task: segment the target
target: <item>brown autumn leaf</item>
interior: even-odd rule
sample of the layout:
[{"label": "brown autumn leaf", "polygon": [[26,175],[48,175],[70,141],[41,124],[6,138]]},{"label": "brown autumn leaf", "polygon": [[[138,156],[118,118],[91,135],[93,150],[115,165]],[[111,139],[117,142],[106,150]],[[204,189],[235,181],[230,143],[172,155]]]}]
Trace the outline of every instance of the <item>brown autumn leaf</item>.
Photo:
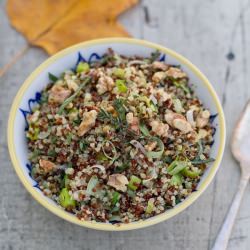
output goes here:
[{"label": "brown autumn leaf", "polygon": [[50,54],[52,54],[68,46],[87,40],[105,37],[109,37],[130,36],[127,32],[117,21],[117,16],[138,2],[138,0],[65,0],[7,0],[7,12],[12,25],[25,36],[30,44],[42,47]]}]

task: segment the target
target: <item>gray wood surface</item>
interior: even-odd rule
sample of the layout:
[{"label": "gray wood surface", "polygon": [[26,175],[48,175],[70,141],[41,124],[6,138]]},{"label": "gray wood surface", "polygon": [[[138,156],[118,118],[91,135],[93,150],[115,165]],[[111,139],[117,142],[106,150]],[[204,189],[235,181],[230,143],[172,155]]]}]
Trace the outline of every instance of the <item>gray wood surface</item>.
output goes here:
[{"label": "gray wood surface", "polygon": [[[12,101],[19,87],[32,70],[49,56],[39,48],[30,48],[26,54],[18,61],[4,77],[0,78],[0,214],[0,250],[67,249],[107,249],[111,250],[134,249],[138,250],[179,249],[188,249],[197,250],[210,249],[234,194],[239,180],[239,169],[230,152],[229,145],[231,132],[241,109],[250,96],[250,2],[245,0],[212,0],[208,1],[194,0],[144,0],[137,6],[120,17],[121,22],[125,25],[134,37],[141,38],[156,42],[171,48],[187,57],[203,71],[213,84],[222,102],[226,116],[227,130],[227,140],[225,153],[220,169],[213,182],[202,196],[190,207],[179,215],[167,221],[143,230],[116,233],[90,230],[70,224],[53,215],[31,198],[22,185],[15,174],[9,159],[6,138],[6,133],[8,114]],[[17,52],[27,44],[21,35],[11,28],[5,13],[5,1],[0,0],[0,69]],[[243,201],[229,244],[228,249],[250,250],[250,186],[248,186]]]}]

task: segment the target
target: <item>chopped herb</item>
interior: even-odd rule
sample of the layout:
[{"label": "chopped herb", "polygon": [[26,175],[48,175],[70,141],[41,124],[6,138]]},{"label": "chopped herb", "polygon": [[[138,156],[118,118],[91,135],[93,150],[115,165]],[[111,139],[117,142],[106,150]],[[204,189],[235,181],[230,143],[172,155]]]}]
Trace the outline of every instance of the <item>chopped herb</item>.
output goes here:
[{"label": "chopped herb", "polygon": [[157,137],[152,137],[151,139],[152,141],[156,141],[157,142],[157,146],[159,149],[159,151],[155,151],[147,152],[147,156],[150,158],[160,158],[162,155],[164,151],[164,145],[162,141],[162,140]]},{"label": "chopped herb", "polygon": [[118,98],[114,100],[113,104],[115,109],[118,114],[118,116],[122,123],[123,122],[126,120],[126,110],[124,106],[124,100],[120,99],[118,99]]},{"label": "chopped herb", "polygon": [[57,81],[58,79],[58,77],[57,77],[51,73],[49,71],[48,76],[49,78],[53,83]]},{"label": "chopped herb", "polygon": [[141,182],[141,179],[136,176],[132,175],[130,178],[129,185],[128,183],[128,188],[133,191],[135,191],[137,189]]},{"label": "chopped herb", "polygon": [[170,164],[172,161],[173,163],[173,161],[172,157],[168,156],[167,156],[163,158],[163,162]]},{"label": "chopped herb", "polygon": [[66,139],[66,143],[69,145],[71,143],[73,135],[72,133],[68,133]]},{"label": "chopped herb", "polygon": [[77,64],[76,72],[79,73],[84,73],[89,71],[89,64],[85,62],[79,62],[78,66]]},{"label": "chopped herb", "polygon": [[62,114],[64,110],[64,109],[69,103],[73,101],[73,100],[80,92],[87,84],[88,82],[89,84],[90,78],[91,77],[86,77],[85,79],[80,85],[73,95],[72,95],[66,99],[60,107],[58,113],[58,114]]},{"label": "chopped herb", "polygon": [[144,136],[150,136],[150,133],[147,127],[144,123],[140,122],[139,126],[140,130]]},{"label": "chopped herb", "polygon": [[89,181],[87,187],[86,193],[89,195],[94,195],[93,189],[94,189],[99,182],[97,176],[92,176]]},{"label": "chopped herb", "polygon": [[41,150],[37,149],[35,149],[32,153],[30,157],[28,158],[31,160],[36,160],[38,157],[39,156],[41,155]]},{"label": "chopped herb", "polygon": [[113,194],[113,196],[111,202],[112,206],[115,206],[116,204],[119,200],[121,196],[121,194],[115,191]]},{"label": "chopped herb", "polygon": [[151,57],[149,59],[151,63],[155,61],[159,58],[161,54],[160,51],[156,50],[156,51],[151,53]]},{"label": "chopped herb", "polygon": [[69,193],[69,192],[67,188],[63,188],[60,193],[59,198],[59,202],[62,207],[67,208],[74,208],[76,206],[76,202]]},{"label": "chopped herb", "polygon": [[167,170],[170,175],[175,175],[182,171],[183,169],[187,167],[187,161],[182,161],[177,160],[173,161],[168,167]]},{"label": "chopped herb", "polygon": [[153,212],[154,208],[155,208],[154,203],[150,198],[149,200],[146,208],[146,212],[145,210],[146,214],[151,214]]},{"label": "chopped herb", "polygon": [[39,103],[41,104],[49,102],[48,101],[48,96],[49,96],[47,92],[43,92],[40,99]]},{"label": "chopped herb", "polygon": [[172,185],[176,185],[177,186],[182,184],[182,178],[180,174],[175,174],[171,177],[170,184]]},{"label": "chopped herb", "polygon": [[89,144],[86,140],[81,140],[79,143],[80,150],[83,152],[86,150]]},{"label": "chopped herb", "polygon": [[119,166],[118,166],[114,169],[114,173],[121,173],[130,167],[129,166],[129,165],[125,163],[123,165]]},{"label": "chopped herb", "polygon": [[48,151],[48,156],[51,157],[55,157],[57,155],[55,151],[56,150],[52,150]]},{"label": "chopped herb", "polygon": [[113,72],[113,76],[114,75],[119,78],[123,79],[125,77],[125,73],[124,69],[120,68],[116,68]]},{"label": "chopped herb", "polygon": [[127,192],[128,196],[132,198],[134,198],[136,195],[134,191],[128,189]]},{"label": "chopped herb", "polygon": [[201,172],[200,170],[196,171],[193,171],[186,168],[184,168],[181,172],[181,174],[187,177],[191,178],[195,178],[199,176]]},{"label": "chopped herb", "polygon": [[183,90],[186,94],[190,94],[190,90],[184,83],[180,83],[176,81],[173,81],[174,85],[178,88],[184,89]]},{"label": "chopped herb", "polygon": [[122,93],[126,93],[127,91],[127,86],[125,84],[125,80],[118,79],[114,82],[116,83],[116,87],[117,87],[119,92]]}]

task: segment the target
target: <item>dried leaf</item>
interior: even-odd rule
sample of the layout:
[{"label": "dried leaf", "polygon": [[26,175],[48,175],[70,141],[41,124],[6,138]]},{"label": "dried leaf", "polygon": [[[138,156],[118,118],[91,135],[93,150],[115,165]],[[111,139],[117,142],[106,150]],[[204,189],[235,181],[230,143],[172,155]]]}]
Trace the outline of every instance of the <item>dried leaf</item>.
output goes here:
[{"label": "dried leaf", "polygon": [[105,0],[58,0],[54,1],[50,0],[8,0],[7,5],[7,11],[12,25],[26,37],[30,44],[42,47],[50,54],[52,54],[68,46],[87,40],[104,37],[108,37],[129,36],[129,35],[121,25],[117,21],[117,16],[138,2],[138,0]]}]

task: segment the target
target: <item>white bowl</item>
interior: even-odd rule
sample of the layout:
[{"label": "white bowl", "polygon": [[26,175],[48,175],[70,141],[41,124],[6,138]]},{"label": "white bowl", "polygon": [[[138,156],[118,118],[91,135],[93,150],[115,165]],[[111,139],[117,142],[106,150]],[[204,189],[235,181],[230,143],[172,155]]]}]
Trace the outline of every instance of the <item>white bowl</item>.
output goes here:
[{"label": "white bowl", "polygon": [[[182,211],[195,201],[207,187],[212,180],[218,168],[222,158],[225,142],[225,123],[223,111],[219,100],[212,86],[207,79],[195,66],[182,56],[173,51],[162,46],[141,40],[122,38],[112,38],[110,39],[102,39],[81,43],[66,49],[49,58],[36,69],[26,80],[18,92],[13,102],[9,116],[8,131],[8,142],[9,150],[12,162],[18,176],[26,188],[36,200],[49,210],[64,219],[76,224],[87,227],[102,230],[112,230],[116,231],[136,229],[155,224],[170,218]],[[211,156],[216,159],[213,163],[210,163],[197,188],[197,191],[194,192],[182,202],[173,208],[161,214],[145,220],[126,224],[122,224],[119,226],[107,223],[83,221],[78,220],[75,216],[61,209],[55,202],[43,195],[37,186],[37,183],[31,178],[28,157],[27,145],[25,135],[26,122],[25,117],[31,110],[32,105],[36,103],[40,97],[40,91],[49,83],[48,72],[58,75],[67,69],[73,68],[76,64],[78,60],[83,58],[87,61],[95,60],[105,53],[108,48],[111,48],[120,54],[129,55],[148,56],[157,49],[162,53],[160,58],[169,64],[181,65],[182,69],[187,73],[198,97],[202,100],[204,106],[210,110],[212,114],[218,114],[214,119],[213,123],[216,128],[216,132],[214,136],[214,142],[211,152]]]}]

